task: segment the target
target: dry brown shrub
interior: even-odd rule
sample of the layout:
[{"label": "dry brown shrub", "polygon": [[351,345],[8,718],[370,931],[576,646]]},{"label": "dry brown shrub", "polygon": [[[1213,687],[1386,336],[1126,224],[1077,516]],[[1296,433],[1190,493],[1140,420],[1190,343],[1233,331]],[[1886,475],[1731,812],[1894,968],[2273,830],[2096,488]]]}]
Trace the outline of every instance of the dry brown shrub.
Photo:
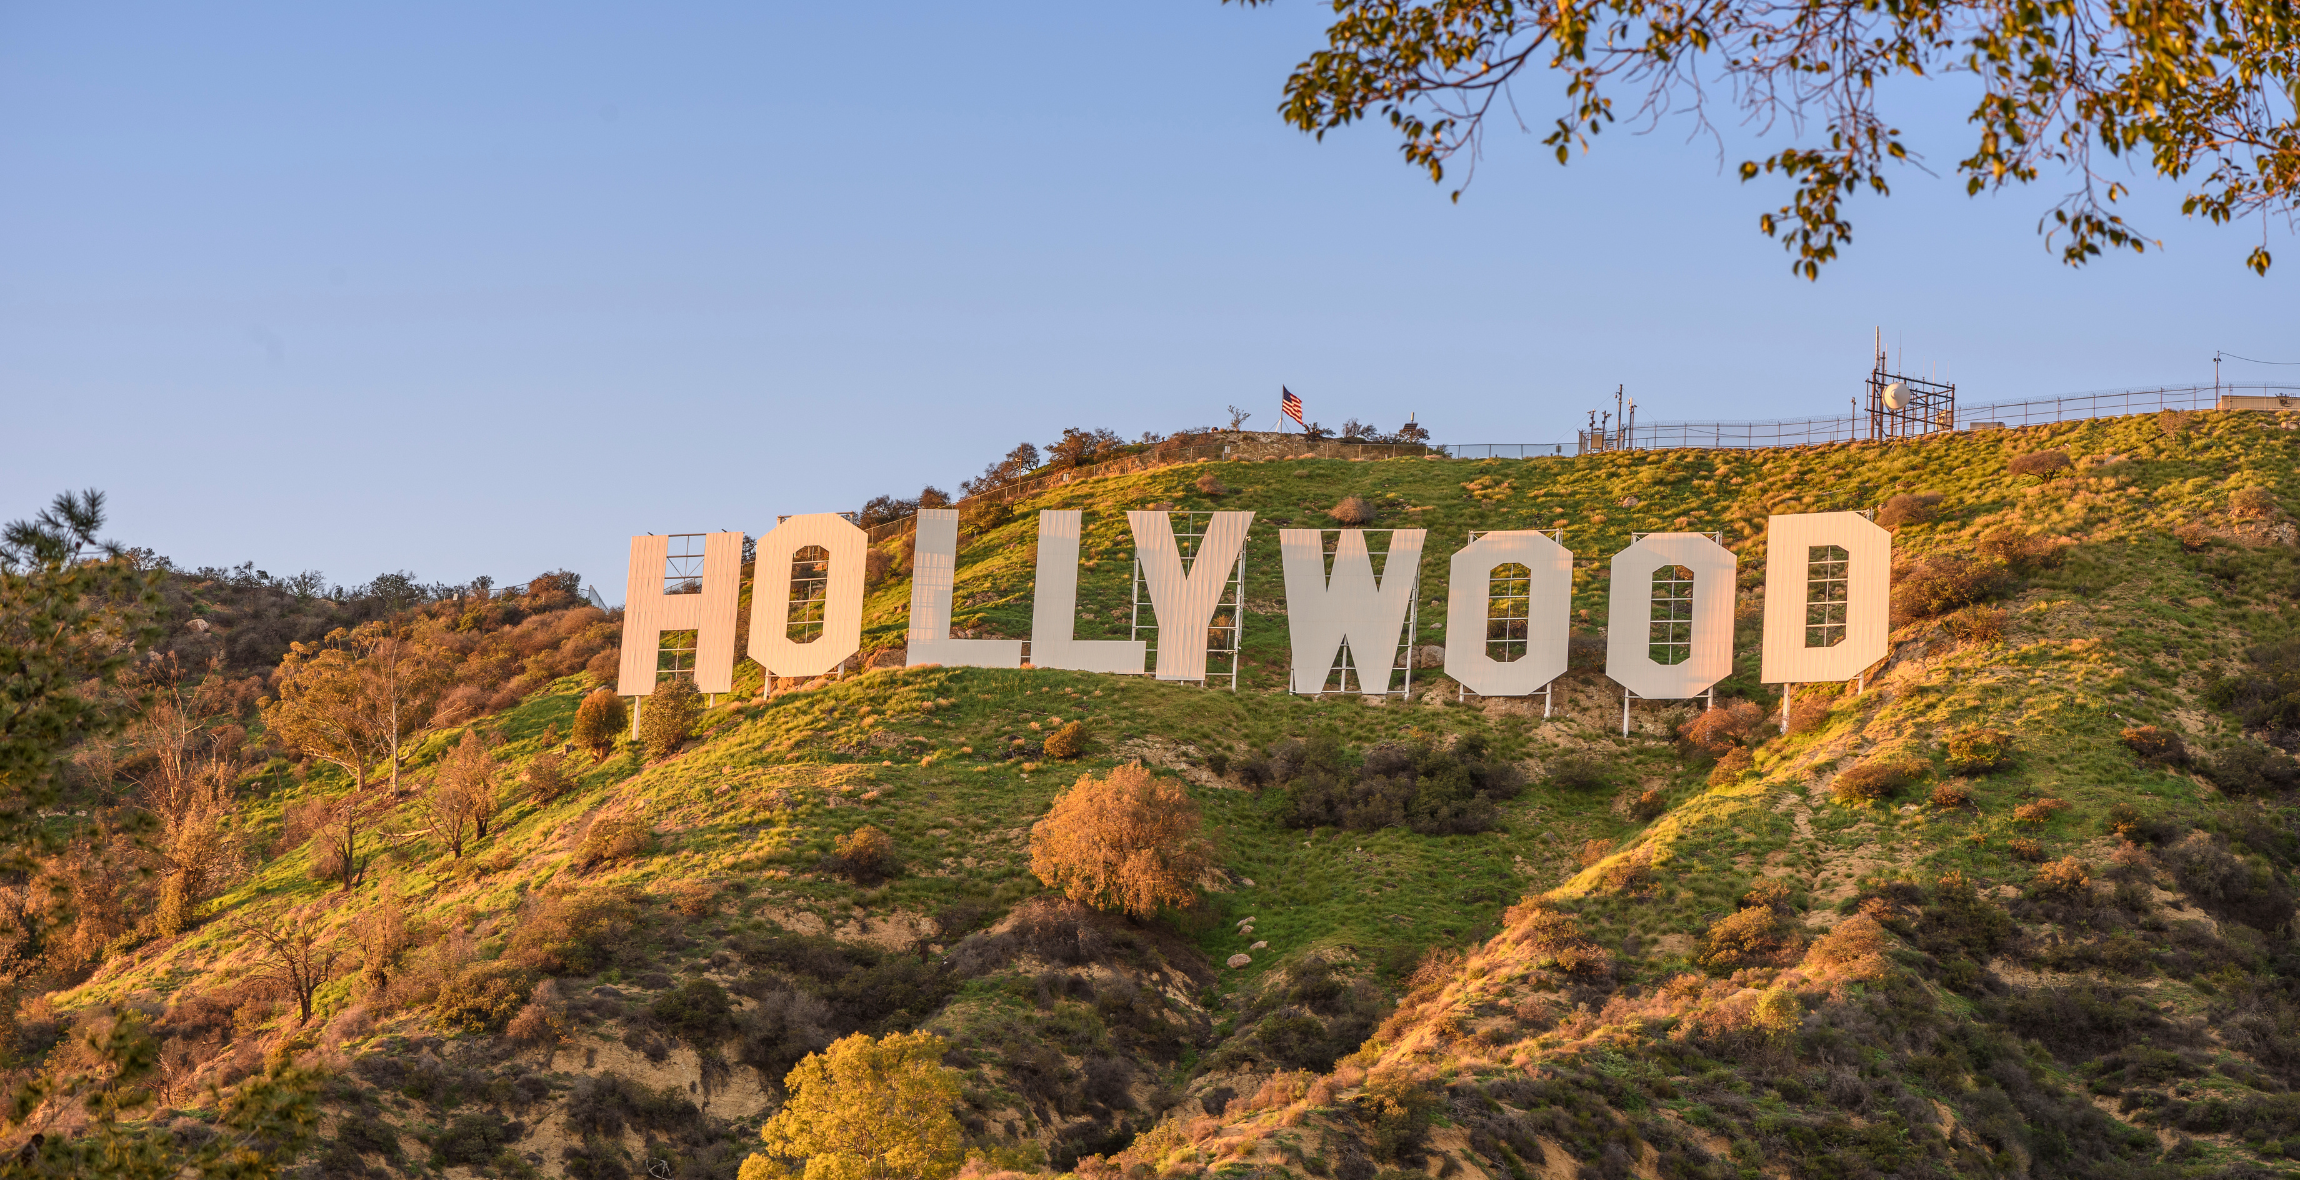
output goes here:
[{"label": "dry brown shrub", "polygon": [[1992,644],[2002,640],[2008,616],[2004,610],[1983,605],[1973,605],[1952,613],[1943,620],[1943,625],[1950,635],[1963,643],[1978,645]]},{"label": "dry brown shrub", "polygon": [[1574,856],[1577,863],[1583,868],[1587,868],[1598,863],[1610,855],[1614,847],[1614,841],[1602,839],[1591,839],[1584,842],[1575,849]]},{"label": "dry brown shrub", "polygon": [[2090,880],[2089,868],[2075,856],[2069,856],[2041,865],[2031,887],[2034,891],[2050,895],[2072,897],[2081,895],[2088,891]]},{"label": "dry brown shrub", "polygon": [[1351,526],[1360,526],[1370,523],[1375,519],[1376,509],[1371,503],[1359,496],[1352,495],[1345,498],[1329,510],[1328,515],[1340,524]]},{"label": "dry brown shrub", "polygon": [[1951,733],[1944,744],[1947,757],[1946,766],[1954,774],[1984,774],[2006,765],[2011,753],[2011,736],[2005,732],[1983,727],[1969,727]]},{"label": "dry brown shrub", "polygon": [[1720,756],[1745,745],[1762,726],[1765,714],[1757,705],[1746,701],[1734,701],[1722,706],[1704,710],[1679,728],[1678,737],[1689,746],[1713,756]]},{"label": "dry brown shrub", "polygon": [[1770,907],[1761,906],[1739,910],[1714,923],[1706,933],[1700,960],[1704,966],[1716,969],[1772,965],[1798,945],[1798,934],[1782,921],[1779,913]]},{"label": "dry brown shrub", "polygon": [[2207,526],[2200,522],[2191,521],[2177,526],[2173,531],[2173,537],[2183,550],[2190,553],[2201,552],[2209,548],[2213,540],[2213,533]]},{"label": "dry brown shrub", "polygon": [[1649,846],[1619,857],[1600,871],[1599,878],[1600,884],[1609,891],[1619,893],[1633,893],[1642,891],[1653,882],[1652,862],[1654,853]]},{"label": "dry brown shrub", "polygon": [[623,699],[611,689],[602,687],[585,696],[579,705],[573,724],[572,737],[574,743],[590,752],[595,759],[605,758],[628,725],[628,714]]},{"label": "dry brown shrub", "polygon": [[2018,805],[2012,814],[2017,822],[2032,824],[2041,824],[2047,822],[2060,811],[2066,809],[2069,805],[2066,801],[2053,797],[2046,797]]},{"label": "dry brown shrub", "polygon": [[1793,889],[1784,878],[1765,877],[1757,880],[1739,901],[1743,908],[1761,907],[1787,913],[1790,907]]},{"label": "dry brown shrub", "polygon": [[1754,767],[1753,755],[1746,749],[1735,749],[1724,754],[1710,772],[1707,781],[1710,786],[1724,786],[1734,781]]},{"label": "dry brown shrub", "polygon": [[1816,942],[1806,956],[1805,962],[1818,973],[1835,980],[1871,980],[1882,978],[1887,969],[1885,932],[1879,922],[1865,914],[1857,914],[1840,923]]},{"label": "dry brown shrub", "polygon": [[1892,590],[1892,616],[1895,625],[1941,616],[1985,600],[2001,591],[2005,575],[2001,567],[1952,554],[1936,554],[1904,565],[1895,572]]},{"label": "dry brown shrub", "polygon": [[2124,727],[2120,734],[2120,741],[2135,753],[2144,762],[2155,765],[2170,765],[2185,762],[2188,756],[2184,741],[2177,733],[2150,725]]},{"label": "dry brown shrub", "polygon": [[1529,951],[1535,967],[1571,975],[1601,975],[1610,969],[1611,955],[1584,935],[1576,918],[1552,908],[1540,899],[1533,899],[1513,907],[1505,913],[1509,938]]},{"label": "dry brown shrub", "polygon": [[2128,875],[2143,879],[2152,876],[2158,868],[2157,862],[2147,849],[2126,839],[2111,852],[2111,862],[2120,871]]},{"label": "dry brown shrub", "polygon": [[2268,489],[2256,486],[2239,489],[2230,496],[2230,510],[2236,514],[2251,517],[2264,517],[2273,515],[2278,507],[2276,498]]},{"label": "dry brown shrub", "polygon": [[1280,1071],[1265,1080],[1255,1093],[1244,1103],[1243,1110],[1248,1111],[1277,1109],[1288,1106],[1307,1097],[1311,1086],[1319,1076],[1308,1071]]},{"label": "dry brown shrub", "polygon": [[1878,525],[1891,528],[1906,524],[1927,523],[1936,518],[1938,506],[1945,497],[1937,493],[1904,493],[1891,496],[1877,512],[1875,520]]},{"label": "dry brown shrub", "polygon": [[1438,987],[1451,980],[1460,970],[1465,960],[1463,952],[1455,947],[1433,946],[1426,950],[1406,981],[1406,989],[1411,993],[1427,988]]},{"label": "dry brown shrub", "polygon": [[1800,694],[1793,699],[1789,713],[1788,734],[1803,734],[1816,731],[1826,723],[1830,709],[1841,694],[1833,688],[1816,688]]},{"label": "dry brown shrub", "polygon": [[884,548],[873,546],[865,551],[865,587],[874,587],[883,582],[896,570],[898,559]]},{"label": "dry brown shrub", "polygon": [[1217,497],[1228,494],[1231,490],[1212,471],[1200,475],[1193,485],[1198,492],[1209,497]]},{"label": "dry brown shrub", "polygon": [[545,979],[536,983],[528,1000],[512,1018],[504,1029],[506,1037],[516,1043],[531,1046],[544,1046],[558,1043],[564,1035],[565,1027],[563,1008],[555,980]]},{"label": "dry brown shrub", "polygon": [[1859,763],[1839,773],[1831,784],[1831,794],[1837,801],[1850,805],[1865,805],[1891,798],[1923,773],[1923,765],[1913,759],[1887,758],[1873,759]]},{"label": "dry brown shrub", "polygon": [[1666,795],[1658,788],[1649,788],[1639,795],[1632,803],[1629,809],[1631,818],[1637,822],[1650,822],[1668,811],[1668,801]]},{"label": "dry brown shrub", "polygon": [[2007,469],[2009,474],[2030,478],[2041,482],[2059,475],[2071,469],[2074,465],[2065,450],[2057,450],[2030,452],[2014,457],[2008,464]]},{"label": "dry brown shrub", "polygon": [[1944,809],[1959,809],[1967,807],[1971,804],[1972,794],[1969,784],[1961,779],[1950,779],[1936,785],[1930,796],[1930,801],[1933,806]]},{"label": "dry brown shrub", "polygon": [[1147,917],[1166,906],[1183,907],[1195,900],[1195,883],[1210,864],[1210,852],[1200,833],[1200,814],[1178,783],[1155,777],[1137,762],[1112,770],[1104,780],[1085,775],[1055,802],[1049,814],[1032,827],[1032,871],[1042,882],[1085,905]]},{"label": "dry brown shrub", "polygon": [[2041,845],[2034,839],[2023,837],[2016,837],[2007,842],[2007,850],[2018,859],[2031,862],[2037,862],[2044,859],[2044,852]]},{"label": "dry brown shrub", "polygon": [[2189,425],[2189,412],[2173,409],[2163,409],[2157,416],[2157,422],[2161,433],[2167,437],[2176,437]]}]

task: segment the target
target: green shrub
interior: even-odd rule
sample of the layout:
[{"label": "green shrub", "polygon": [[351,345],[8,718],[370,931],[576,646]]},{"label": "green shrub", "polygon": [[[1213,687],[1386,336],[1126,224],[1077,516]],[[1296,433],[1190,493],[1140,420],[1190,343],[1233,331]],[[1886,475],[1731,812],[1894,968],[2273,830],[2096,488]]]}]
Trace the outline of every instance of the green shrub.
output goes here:
[{"label": "green shrub", "polygon": [[435,1009],[442,1024],[451,1029],[474,1034],[500,1034],[527,1001],[536,979],[528,968],[510,960],[497,960],[469,965],[442,985]]},{"label": "green shrub", "polygon": [[628,722],[625,701],[610,688],[602,687],[585,696],[578,708],[573,727],[572,740],[598,758],[605,757],[621,737]]},{"label": "green shrub", "polygon": [[551,975],[588,975],[606,966],[615,947],[624,941],[636,922],[635,908],[623,891],[608,889],[557,891],[531,894],[514,925],[505,957]]},{"label": "green shrub", "polygon": [[636,857],[651,849],[653,832],[640,817],[628,813],[598,817],[592,824],[574,853],[573,860],[577,868],[588,869],[604,863]]},{"label": "green shrub", "polygon": [[1946,739],[1947,767],[1953,774],[1983,774],[2001,768],[2009,759],[2011,751],[2011,736],[2001,731],[1972,726],[1953,733]]},{"label": "green shrub", "polygon": [[733,1036],[735,1030],[733,1006],[726,992],[718,983],[699,978],[657,998],[651,1008],[651,1015],[700,1050],[711,1049]]},{"label": "green shrub", "polygon": [[674,753],[692,737],[694,724],[702,712],[703,697],[690,680],[675,679],[658,685],[640,707],[640,739],[649,759],[660,759]]},{"label": "green shrub", "polygon": [[1918,560],[1896,571],[1891,594],[1892,617],[1895,624],[1938,617],[1993,597],[2003,590],[2005,578],[2003,567],[1952,554],[1940,554]]}]

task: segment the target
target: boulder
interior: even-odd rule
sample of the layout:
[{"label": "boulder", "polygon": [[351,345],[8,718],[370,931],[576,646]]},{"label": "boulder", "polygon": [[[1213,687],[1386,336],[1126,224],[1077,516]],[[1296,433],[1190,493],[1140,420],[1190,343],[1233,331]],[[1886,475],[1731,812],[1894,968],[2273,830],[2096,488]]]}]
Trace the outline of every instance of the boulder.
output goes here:
[{"label": "boulder", "polygon": [[1249,965],[1252,961],[1251,956],[1243,953],[1231,955],[1227,961],[1227,966],[1234,969]]},{"label": "boulder", "polygon": [[1442,669],[1445,661],[1445,648],[1440,645],[1420,645],[1413,650],[1413,666],[1417,669]]}]

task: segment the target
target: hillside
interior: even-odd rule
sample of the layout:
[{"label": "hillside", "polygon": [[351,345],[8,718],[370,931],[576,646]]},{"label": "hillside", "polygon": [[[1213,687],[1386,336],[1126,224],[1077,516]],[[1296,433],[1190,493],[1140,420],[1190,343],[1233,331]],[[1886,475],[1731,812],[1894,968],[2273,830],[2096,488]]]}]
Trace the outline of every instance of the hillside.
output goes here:
[{"label": "hillside", "polygon": [[[551,799],[519,785],[538,756],[563,749],[614,622],[536,588],[422,610],[457,641],[478,713],[417,739],[377,822],[377,860],[346,890],[311,824],[350,779],[287,751],[250,712],[231,821],[246,867],[176,935],[137,915],[74,961],[20,965],[9,1040],[11,1083],[71,1068],[73,1045],[120,1006],[150,1014],[169,1073],[158,1121],[192,1130],[216,1110],[203,1085],[235,1082],[292,1053],[325,1070],[323,1135],[301,1166],[309,1176],[734,1174],[795,1060],[844,1032],[928,1028],[951,1039],[975,1169],[1138,1175],[1734,1176],[2280,1174],[2300,1140],[2292,818],[2290,615],[2300,599],[2291,423],[2279,415],[2187,414],[1794,452],[1633,454],[1524,461],[1210,462],[1080,481],[968,516],[959,562],[957,624],[973,635],[1027,635],[1035,511],[1085,509],[1080,638],[1127,634],[1130,508],[1253,509],[1240,692],[1067,672],[880,668],[723,703],[682,751],[651,763],[623,743]],[[1705,749],[1676,739],[1692,708],[1644,701],[1623,738],[1617,690],[1578,658],[1546,719],[1538,701],[1460,699],[1437,670],[1417,671],[1412,701],[1287,696],[1277,525],[1316,527],[1345,495],[1374,504],[1373,528],[1428,528],[1417,643],[1444,644],[1445,559],[1470,530],[1560,526],[1576,558],[1576,632],[1597,635],[1608,559],[1638,529],[1718,530],[1742,561],[1736,661]],[[1903,620],[1865,688],[1808,688],[1781,735],[1777,694],[1754,683],[1767,513],[1883,505],[1895,526]],[[1072,780],[1136,759],[1187,783],[1219,853],[1199,908],[1145,925],[1060,904],[1029,873],[1029,827]],[[1491,817],[1294,827],[1373,755],[1522,769],[1526,789],[1494,796]],[[457,858],[416,823],[418,797],[469,728],[497,739],[508,806],[491,833]],[[259,979],[250,920],[286,909],[343,946],[309,1020]],[[865,647],[884,665],[901,643],[910,588],[899,540],[865,607]],[[892,875],[837,872],[835,841],[867,823],[893,837]],[[1048,759],[1043,737],[1080,719],[1092,741],[1076,763]],[[2011,474],[2013,457],[2058,449],[2076,462],[2046,479]]]}]

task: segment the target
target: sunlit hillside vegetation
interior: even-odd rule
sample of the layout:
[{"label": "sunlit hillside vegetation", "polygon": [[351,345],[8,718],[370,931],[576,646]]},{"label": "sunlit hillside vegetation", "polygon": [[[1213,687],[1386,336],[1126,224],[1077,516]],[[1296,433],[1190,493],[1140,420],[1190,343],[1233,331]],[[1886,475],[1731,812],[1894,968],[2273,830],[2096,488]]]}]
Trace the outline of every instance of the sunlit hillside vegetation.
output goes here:
[{"label": "sunlit hillside vegetation", "polygon": [[[307,1088],[318,1120],[291,1155],[305,1176],[734,1176],[788,1096],[794,1067],[849,1035],[935,1034],[954,1085],[955,1155],[972,1175],[1497,1176],[2277,1175],[2300,1150],[2300,961],[2292,953],[2300,658],[2294,424],[2281,415],[2188,414],[1783,452],[1615,454],[1574,459],[1208,462],[1092,479],[965,513],[955,614],[965,634],[1027,636],[1037,509],[1086,511],[1079,636],[1125,637],[1133,619],[1125,509],[1252,510],[1240,691],[1071,672],[899,667],[909,595],[906,541],[879,546],[857,670],[769,687],[746,660],[735,693],[638,741],[591,700],[611,678],[620,617],[579,604],[565,575],[338,618],[257,673],[184,647],[222,591],[177,584],[162,623],[174,660],[140,661],[121,682],[153,697],[126,730],[73,748],[41,861],[8,880],[6,1082],[31,1094],[2,1147],[99,1126],[89,1100],[130,1042],[152,1054],[118,1125],[197,1141],[253,1083]],[[1471,530],[1559,526],[1575,556],[1575,662],[1552,702],[1466,699],[1432,666],[1405,700],[1289,696],[1277,527],[1336,527],[1336,513],[1428,532],[1416,645],[1443,646],[1446,559]],[[1790,710],[1755,675],[1768,513],[1873,507],[1896,534],[1894,647],[1863,685],[1807,687]],[[1640,701],[1623,736],[1619,694],[1599,669],[1608,559],[1638,530],[1718,531],[1740,557],[1735,668],[1714,709]],[[1190,853],[1187,903],[1096,910],[1069,899],[1170,896],[1033,868],[1034,829],[1074,783],[1139,761],[1163,789],[1127,788]],[[1087,841],[1038,838],[1041,856],[1081,856]]]}]

